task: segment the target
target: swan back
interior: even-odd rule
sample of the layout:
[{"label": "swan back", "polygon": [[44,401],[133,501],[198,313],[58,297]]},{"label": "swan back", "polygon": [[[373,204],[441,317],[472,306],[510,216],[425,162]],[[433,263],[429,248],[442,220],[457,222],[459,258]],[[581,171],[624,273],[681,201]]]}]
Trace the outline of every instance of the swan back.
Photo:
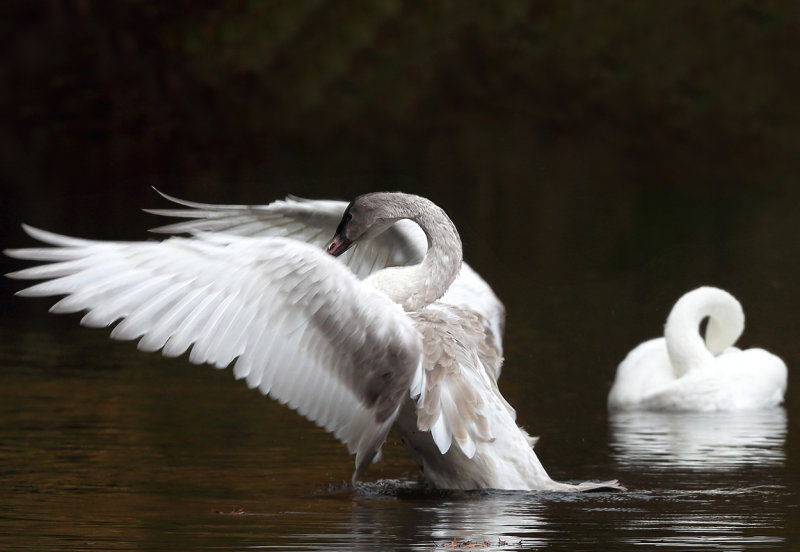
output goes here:
[{"label": "swan back", "polygon": [[[687,293],[678,300],[669,315],[665,327],[665,336],[667,349],[676,377],[680,377],[709,363],[714,357],[733,345],[742,333],[744,328],[744,314],[740,303],[729,293],[721,289],[705,286]],[[699,326],[704,318],[708,318],[705,343],[700,335]]]},{"label": "swan back", "polygon": [[714,358],[714,362],[709,366],[676,379],[661,388],[654,388],[641,402],[640,407],[647,410],[662,411],[686,411],[703,412],[753,410],[775,407],[783,401],[787,383],[787,373],[786,366],[780,358],[762,349],[755,348],[743,350],[731,346],[725,352]]}]

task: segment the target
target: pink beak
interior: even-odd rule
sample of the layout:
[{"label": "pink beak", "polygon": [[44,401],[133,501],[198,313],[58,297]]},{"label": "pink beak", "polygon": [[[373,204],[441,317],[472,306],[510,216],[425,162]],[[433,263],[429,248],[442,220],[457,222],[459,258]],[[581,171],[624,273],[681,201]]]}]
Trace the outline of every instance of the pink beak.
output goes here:
[{"label": "pink beak", "polygon": [[349,248],[352,243],[351,241],[337,234],[332,239],[329,243],[326,248],[326,252],[334,256],[338,256],[345,252]]}]

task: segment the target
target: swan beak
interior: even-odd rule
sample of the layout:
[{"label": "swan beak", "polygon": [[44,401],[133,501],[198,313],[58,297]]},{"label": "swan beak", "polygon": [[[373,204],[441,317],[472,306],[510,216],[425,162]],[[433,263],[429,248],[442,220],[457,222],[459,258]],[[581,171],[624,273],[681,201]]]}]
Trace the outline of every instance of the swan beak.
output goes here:
[{"label": "swan beak", "polygon": [[352,243],[352,241],[338,234],[336,234],[329,243],[326,248],[327,253],[337,257],[343,253],[348,250]]}]

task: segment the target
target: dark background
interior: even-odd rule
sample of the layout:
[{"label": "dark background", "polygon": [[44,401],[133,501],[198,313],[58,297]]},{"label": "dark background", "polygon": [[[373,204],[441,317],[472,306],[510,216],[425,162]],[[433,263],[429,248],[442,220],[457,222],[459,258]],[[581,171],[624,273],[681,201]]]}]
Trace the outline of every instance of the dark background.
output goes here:
[{"label": "dark background", "polygon": [[[340,2],[324,1],[155,2],[133,0],[112,2],[6,2],[2,15],[2,122],[0,128],[6,233],[21,218],[73,233],[124,226],[132,208],[156,203],[150,184],[207,201],[267,202],[286,192],[342,197],[377,188],[423,192],[446,205],[463,226],[495,232],[487,241],[532,225],[541,226],[543,216],[588,236],[595,227],[624,227],[621,217],[682,203],[699,219],[736,216],[744,203],[751,215],[761,199],[794,189],[800,139],[797,103],[800,94],[799,11],[796,2],[523,2]],[[572,222],[571,203],[598,202],[593,219]]]}]

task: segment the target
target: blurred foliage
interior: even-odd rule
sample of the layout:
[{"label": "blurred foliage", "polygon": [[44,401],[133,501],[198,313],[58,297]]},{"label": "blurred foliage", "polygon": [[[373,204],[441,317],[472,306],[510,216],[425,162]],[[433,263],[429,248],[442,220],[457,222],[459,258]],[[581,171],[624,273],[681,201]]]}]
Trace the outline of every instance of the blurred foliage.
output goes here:
[{"label": "blurred foliage", "polygon": [[[796,98],[800,94],[799,4],[791,1],[522,1],[489,2],[444,0],[435,2],[294,0],[199,2],[158,2],[145,0],[6,2],[2,14],[4,52],[0,106],[7,115],[0,126],[3,166],[17,171],[57,164],[61,175],[95,170],[110,177],[160,170],[171,149],[182,162],[207,163],[226,157],[263,156],[267,165],[293,147],[312,157],[351,151],[347,161],[366,153],[377,160],[402,152],[406,158],[425,154],[442,135],[463,134],[480,150],[484,140],[530,143],[533,149],[572,148],[575,143],[604,144],[603,154],[657,158],[665,168],[684,159],[713,171],[715,164],[750,158],[753,171],[763,170],[764,155],[796,156],[800,143]],[[88,146],[77,155],[69,145],[78,142]]]}]

